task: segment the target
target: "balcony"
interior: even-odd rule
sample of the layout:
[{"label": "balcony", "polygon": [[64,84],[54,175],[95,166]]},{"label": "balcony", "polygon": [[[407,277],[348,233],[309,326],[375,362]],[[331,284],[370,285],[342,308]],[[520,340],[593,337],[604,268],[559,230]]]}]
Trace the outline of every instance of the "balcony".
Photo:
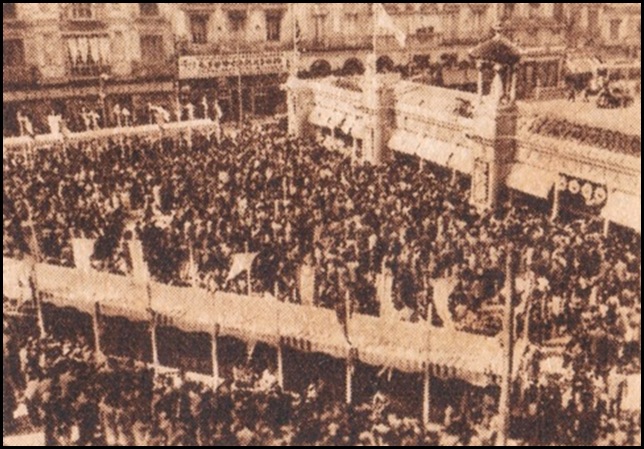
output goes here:
[{"label": "balcony", "polygon": [[40,80],[40,73],[37,67],[33,66],[28,66],[3,66],[3,90],[7,87],[28,87],[37,85]]},{"label": "balcony", "polygon": [[279,51],[291,51],[293,47],[292,42],[248,42],[240,40],[230,40],[228,41],[219,41],[215,43],[198,44],[188,43],[187,42],[180,45],[179,52],[181,56],[199,56],[210,55],[244,53],[272,52]]},{"label": "balcony", "polygon": [[[373,46],[372,36],[335,36],[324,39],[317,40],[311,39],[303,41],[300,46],[302,50],[326,52],[341,51],[371,50]],[[442,41],[442,37],[439,33],[425,34],[420,33],[408,36],[406,46],[409,49],[416,50],[428,48],[434,48],[440,45]],[[388,52],[395,52],[404,50],[397,41],[394,36],[379,36],[377,44],[379,53]]]},{"label": "balcony", "polygon": [[71,79],[78,80],[86,80],[99,78],[102,75],[109,75],[111,72],[111,66],[102,64],[77,64],[68,68],[68,74]]},{"label": "balcony", "polygon": [[286,11],[288,7],[289,3],[221,3],[222,10],[226,11],[243,10],[256,10],[258,9],[269,10]]}]

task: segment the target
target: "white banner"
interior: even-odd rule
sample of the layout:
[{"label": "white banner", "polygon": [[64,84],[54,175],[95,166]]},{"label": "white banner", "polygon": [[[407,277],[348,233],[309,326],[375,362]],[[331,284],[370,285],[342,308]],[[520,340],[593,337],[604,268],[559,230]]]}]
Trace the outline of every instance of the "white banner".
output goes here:
[{"label": "white banner", "polygon": [[289,58],[288,53],[278,52],[270,53],[247,53],[223,55],[205,56],[184,56],[179,59],[179,79],[196,79],[231,76],[246,75],[253,75],[283,73],[288,72]]},{"label": "white banner", "polygon": [[92,271],[91,259],[94,253],[95,240],[92,239],[76,238],[71,241],[75,266],[80,270],[86,273]]}]

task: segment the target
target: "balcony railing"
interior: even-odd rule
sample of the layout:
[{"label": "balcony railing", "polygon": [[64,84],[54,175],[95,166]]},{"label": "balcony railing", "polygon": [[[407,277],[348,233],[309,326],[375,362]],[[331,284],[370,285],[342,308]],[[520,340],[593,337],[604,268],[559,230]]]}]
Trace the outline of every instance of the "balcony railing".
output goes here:
[{"label": "balcony railing", "polygon": [[293,44],[288,42],[246,42],[236,40],[220,41],[216,43],[196,44],[190,43],[185,43],[181,45],[179,51],[182,56],[195,56],[225,54],[234,54],[240,52],[244,53],[247,52],[255,53],[262,52],[289,51],[293,49]]},{"label": "balcony railing", "polygon": [[[373,46],[373,42],[371,36],[335,36],[317,40],[312,39],[306,40],[301,43],[301,49],[313,51],[340,51],[363,50],[370,50]],[[442,36],[436,32],[432,34],[414,34],[407,37],[406,47],[412,49],[417,49],[437,46],[441,44]],[[394,36],[379,36],[377,44],[379,53],[389,51],[393,52],[403,49]]]},{"label": "balcony railing", "polygon": [[109,65],[99,64],[78,64],[69,67],[68,71],[68,75],[73,79],[91,79],[100,77],[102,75],[109,75],[111,72],[111,68]]}]

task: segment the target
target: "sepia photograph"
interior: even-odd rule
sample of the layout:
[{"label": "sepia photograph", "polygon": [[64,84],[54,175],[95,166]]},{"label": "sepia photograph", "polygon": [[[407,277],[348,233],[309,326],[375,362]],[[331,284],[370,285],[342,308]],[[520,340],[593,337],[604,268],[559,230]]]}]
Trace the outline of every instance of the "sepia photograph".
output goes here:
[{"label": "sepia photograph", "polygon": [[3,3],[3,446],[641,446],[641,3]]}]

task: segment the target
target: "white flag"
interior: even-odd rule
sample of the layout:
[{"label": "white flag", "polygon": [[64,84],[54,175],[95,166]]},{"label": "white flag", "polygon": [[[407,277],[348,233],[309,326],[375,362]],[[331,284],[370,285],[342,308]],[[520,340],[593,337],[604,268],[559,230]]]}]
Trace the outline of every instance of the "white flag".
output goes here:
[{"label": "white flag", "polygon": [[314,306],[315,286],[315,271],[314,267],[306,264],[304,264],[300,267],[299,278],[299,290],[301,301],[303,305]]},{"label": "white flag", "polygon": [[144,253],[141,241],[139,240],[129,240],[128,245],[129,251],[132,264],[132,275],[137,281],[145,283],[149,280],[149,271],[146,263],[144,259]]},{"label": "white flag", "polygon": [[232,262],[229,274],[225,282],[227,282],[235,278],[245,271],[251,270],[254,261],[258,254],[259,253],[239,253],[232,256]]},{"label": "white flag", "polygon": [[449,278],[443,278],[432,280],[433,292],[433,301],[436,312],[442,321],[445,328],[453,329],[454,325],[449,307],[449,299],[455,288],[458,282],[455,278],[447,277]]},{"label": "white flag", "polygon": [[377,286],[376,293],[378,301],[380,304],[380,316],[384,318],[397,320],[397,312],[393,303],[393,276],[389,273],[382,273],[377,275],[376,282]]},{"label": "white flag", "polygon": [[94,253],[95,240],[91,239],[75,238],[71,240],[75,267],[86,273],[92,271],[91,262],[91,258]]},{"label": "white flag", "polygon": [[406,33],[397,26],[391,16],[389,15],[384,7],[383,3],[374,3],[373,6],[376,26],[381,30],[387,31],[391,35],[395,37],[401,47],[405,47],[407,38]]}]

